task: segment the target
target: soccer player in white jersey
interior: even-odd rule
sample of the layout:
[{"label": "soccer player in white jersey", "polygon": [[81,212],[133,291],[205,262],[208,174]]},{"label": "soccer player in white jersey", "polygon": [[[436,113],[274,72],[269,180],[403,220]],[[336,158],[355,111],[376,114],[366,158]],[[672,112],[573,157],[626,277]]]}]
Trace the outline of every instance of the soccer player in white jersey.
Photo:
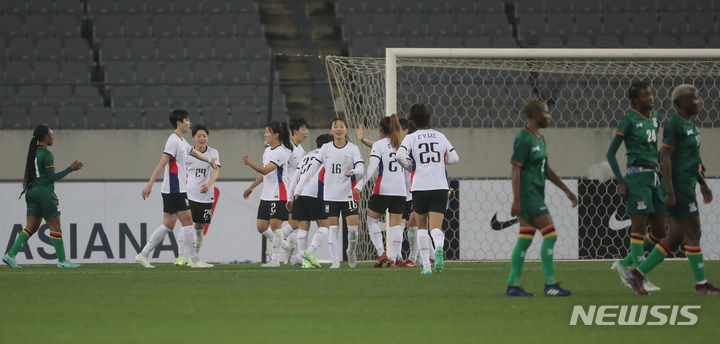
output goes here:
[{"label": "soccer player in white jersey", "polygon": [[191,267],[196,268],[212,267],[212,265],[199,260],[195,247],[195,236],[193,232],[193,225],[189,202],[187,196],[187,184],[186,180],[187,172],[186,162],[189,155],[198,159],[207,164],[215,170],[219,169],[214,158],[209,158],[202,153],[192,147],[184,140],[183,135],[190,131],[191,124],[188,112],[184,110],[178,109],[172,112],[169,119],[174,128],[174,132],[170,136],[165,145],[164,152],[147,185],[142,191],[142,199],[147,199],[151,193],[153,184],[160,173],[164,170],[164,177],[161,192],[163,200],[163,224],[154,231],[142,251],[135,257],[135,261],[146,268],[154,268],[148,261],[149,253],[160,243],[164,240],[165,235],[173,229],[177,221],[180,220],[182,227],[181,233],[184,237],[184,243],[186,251],[191,253],[192,262]]},{"label": "soccer player in white jersey", "polygon": [[[404,169],[396,160],[396,154],[402,140],[402,129],[397,116],[393,114],[389,117],[385,117],[380,121],[379,130],[381,138],[372,145],[368,168],[364,177],[354,188],[353,193],[357,198],[371,176],[378,170],[378,176],[375,183],[367,212],[368,229],[371,240],[377,251],[378,257],[374,267],[378,268],[387,263],[388,268],[396,268],[396,258],[402,247],[403,231],[401,225],[402,216],[405,210],[405,205],[407,194]],[[382,232],[379,226],[379,217],[387,211],[389,212],[389,217],[391,244],[388,248],[389,255],[385,252]]]},{"label": "soccer player in white jersey", "polygon": [[303,175],[294,193],[301,193],[312,177],[321,165],[325,168],[324,181],[324,198],[325,213],[328,217],[330,231],[329,244],[333,263],[331,268],[340,268],[337,246],[338,244],[339,216],[342,211],[348,230],[348,247],[347,251],[349,267],[354,268],[356,264],[356,249],[358,237],[358,203],[352,191],[357,179],[364,173],[364,162],[359,152],[358,147],[346,139],[348,129],[346,121],[341,118],[335,118],[331,124],[331,130],[334,140],[330,143],[325,144],[311,164],[310,173]]},{"label": "soccer player in white jersey", "polygon": [[[292,134],[291,141],[294,147],[288,163],[288,173],[291,178],[306,154],[306,152],[300,144],[306,140],[309,133],[309,126],[306,120],[302,118],[296,118],[289,121],[289,127]],[[282,229],[283,238],[295,248],[291,256],[287,257],[293,265],[301,265],[301,260],[299,252],[305,252],[297,250],[297,236],[298,222],[291,212],[288,217],[288,223]],[[291,197],[293,193],[288,192],[288,193]],[[289,202],[291,203],[292,199],[290,196]]]},{"label": "soccer player in white jersey", "polygon": [[[313,159],[316,159],[321,147],[325,144],[333,141],[333,136],[329,134],[322,134],[316,138],[317,149],[306,154],[298,166],[291,180],[289,190],[289,194],[294,196],[287,201],[287,208],[298,222],[297,246],[302,255],[302,268],[321,268],[314,255],[316,251],[328,238],[328,224],[324,209],[323,197],[324,189],[324,182],[325,168],[320,168],[315,172],[308,184],[302,191],[302,193],[295,193],[296,186],[303,174],[308,173]],[[310,221],[316,221],[319,229],[313,237],[311,245],[308,247],[307,238],[310,225]]]},{"label": "soccer player in white jersey", "polygon": [[[263,155],[263,166],[258,165],[250,160],[247,155],[243,156],[242,161],[244,165],[248,165],[261,175],[257,178],[262,180],[263,190],[257,216],[257,230],[273,243],[273,247],[271,261],[263,267],[279,267],[280,248],[285,249],[287,253],[291,254],[292,246],[283,240],[281,230],[283,221],[287,220],[288,213],[286,208],[288,175],[287,164],[293,150],[293,146],[290,140],[287,124],[273,121],[266,125],[264,137],[267,146]],[[253,185],[244,192],[244,199],[248,198],[254,187]]]},{"label": "soccer player in white jersey", "polygon": [[[195,230],[195,250],[198,255],[204,238],[203,232],[206,224],[211,222],[214,193],[211,189],[212,186],[219,176],[219,170],[210,169],[206,163],[194,157],[189,157],[187,161],[187,193],[190,204],[191,212]],[[192,138],[195,143],[195,149],[211,159],[214,158],[218,167],[220,167],[219,154],[217,150],[206,145],[209,139],[209,127],[199,124],[192,128]],[[178,241],[180,254],[175,263],[176,266],[191,265],[191,259],[185,260],[185,254],[190,255],[191,253],[185,251],[184,245],[180,244],[184,242],[184,235],[181,235]]]},{"label": "soccer player in white jersey", "polygon": [[411,186],[413,194],[413,203],[415,218],[418,224],[418,243],[423,266],[422,274],[432,274],[429,256],[429,241],[428,228],[432,228],[431,234],[436,246],[434,268],[435,272],[441,272],[444,266],[444,234],[441,230],[448,199],[449,184],[446,175],[446,166],[459,162],[459,157],[452,145],[443,134],[430,128],[431,113],[424,104],[416,104],[411,107],[409,119],[415,124],[418,130],[414,133],[405,137],[397,153],[396,159],[406,167],[412,165],[407,159],[410,153],[416,164]]}]

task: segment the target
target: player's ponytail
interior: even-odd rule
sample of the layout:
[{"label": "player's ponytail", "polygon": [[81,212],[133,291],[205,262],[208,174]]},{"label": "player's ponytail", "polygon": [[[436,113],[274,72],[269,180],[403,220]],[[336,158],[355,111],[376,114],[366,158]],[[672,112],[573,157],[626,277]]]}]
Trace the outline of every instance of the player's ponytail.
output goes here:
[{"label": "player's ponytail", "polygon": [[37,152],[38,144],[39,142],[45,140],[45,138],[49,133],[49,128],[45,125],[41,125],[36,127],[33,133],[29,146],[26,162],[26,166],[24,174],[23,183],[23,189],[21,193],[19,198],[33,185],[35,178],[36,173],[35,166],[36,150]]},{"label": "player's ponytail", "polygon": [[288,125],[284,122],[282,122],[281,125],[280,140],[283,145],[291,151],[293,151],[293,145],[291,142]]},{"label": "player's ponytail", "polygon": [[402,130],[401,125],[398,118],[396,114],[393,114],[389,117],[385,117],[381,119],[380,124],[380,128],[382,132],[385,136],[390,138],[391,144],[396,148],[394,149],[399,149],[400,145],[402,142]]}]

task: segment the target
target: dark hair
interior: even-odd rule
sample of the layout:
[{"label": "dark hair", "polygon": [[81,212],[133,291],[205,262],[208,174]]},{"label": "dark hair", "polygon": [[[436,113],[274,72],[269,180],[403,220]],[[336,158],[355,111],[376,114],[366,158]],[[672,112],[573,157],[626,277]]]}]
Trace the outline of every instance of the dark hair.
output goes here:
[{"label": "dark hair", "polygon": [[347,121],[343,118],[338,117],[334,119],[333,119],[331,123],[331,126],[335,124],[337,121],[341,121],[346,127],[348,130],[349,128]]},{"label": "dark hair", "polygon": [[177,109],[173,111],[169,117],[169,120],[175,130],[177,127],[177,123],[178,121],[183,122],[185,118],[189,118],[190,117],[188,112],[184,110],[180,109]]},{"label": "dark hair", "polygon": [[324,144],[331,142],[334,140],[333,135],[325,133],[320,135],[316,138],[316,142],[317,148],[321,148]]},{"label": "dark hair", "polygon": [[387,117],[383,117],[380,122],[380,129],[384,135],[389,136],[391,143],[395,148],[395,149],[399,149],[400,145],[402,142],[402,131],[400,123],[396,114],[392,114],[391,116]]},{"label": "dark hair", "polygon": [[409,120],[407,124],[408,134],[411,134],[417,131],[417,127],[411,122]]},{"label": "dark hair", "polygon": [[633,83],[628,90],[627,94],[632,108],[635,108],[635,104],[634,101],[636,97],[640,94],[642,90],[646,88],[650,88],[650,85],[647,83],[642,81],[638,81],[638,82]]},{"label": "dark hair", "polygon": [[409,120],[413,122],[417,128],[428,128],[430,125],[430,117],[431,115],[429,110],[426,105],[418,103],[411,107],[410,112]]},{"label": "dark hair", "polygon": [[406,119],[405,118],[401,118],[400,120],[399,118],[399,122],[402,128],[402,130],[407,130],[409,127],[410,122]]},{"label": "dark hair", "polygon": [[278,133],[279,137],[280,143],[287,148],[292,151],[293,149],[293,145],[290,139],[288,127],[286,122],[281,123],[277,121],[271,121],[265,126],[273,133]]},{"label": "dark hair", "polygon": [[34,183],[36,174],[35,165],[36,152],[38,147],[38,143],[45,140],[45,138],[49,133],[50,130],[48,126],[44,125],[40,125],[33,131],[33,136],[30,142],[26,162],[26,166],[24,174],[23,183],[23,190],[20,195],[20,198]]},{"label": "dark hair", "polygon": [[207,126],[200,124],[196,125],[195,125],[192,130],[192,136],[194,137],[198,131],[203,130],[205,131],[208,136],[209,136],[209,130]]},{"label": "dark hair", "polygon": [[305,119],[301,118],[296,118],[289,121],[289,127],[291,134],[291,136],[295,134],[295,131],[299,131],[304,125],[307,128],[309,128],[308,122]]}]

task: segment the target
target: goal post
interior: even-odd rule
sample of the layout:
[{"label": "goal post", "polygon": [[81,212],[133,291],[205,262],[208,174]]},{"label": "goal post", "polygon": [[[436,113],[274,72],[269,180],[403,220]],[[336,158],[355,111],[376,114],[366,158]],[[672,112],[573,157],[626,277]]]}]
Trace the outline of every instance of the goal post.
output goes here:
[{"label": "goal post", "polygon": [[[526,124],[521,112],[522,102],[531,97],[544,99],[549,106],[552,119],[550,125],[542,132],[547,141],[549,161],[555,171],[578,196],[581,204],[573,210],[563,192],[548,183],[546,201],[558,229],[556,259],[617,259],[628,253],[629,219],[605,164],[605,154],[620,120],[631,107],[626,92],[632,82],[645,81],[651,85],[661,126],[674,111],[670,95],[675,86],[689,82],[698,88],[703,102],[697,121],[702,137],[701,153],[714,194],[720,195],[720,162],[712,148],[720,145],[720,49],[449,49],[387,48],[385,58],[326,57],[327,68],[337,96],[335,104],[352,129],[362,123],[369,139],[378,139],[377,127],[381,118],[396,113],[402,118],[408,115],[413,103],[426,103],[433,112],[433,127],[445,134],[455,146],[461,160],[459,164],[447,167],[449,179],[457,188],[446,216],[446,251],[449,259],[472,260],[509,260],[517,235],[517,220],[509,216],[512,197],[509,160],[515,135]],[[704,254],[711,259],[720,258],[720,204],[702,205],[700,207],[703,230],[702,246]],[[364,214],[360,214],[361,248],[373,253],[367,234]],[[536,239],[528,254],[530,259],[539,257],[540,240]],[[624,147],[616,154],[622,170],[625,166]],[[368,192],[361,196],[360,209],[367,208]],[[369,253],[358,258],[371,259],[375,257]],[[675,257],[685,256],[677,251]]]}]

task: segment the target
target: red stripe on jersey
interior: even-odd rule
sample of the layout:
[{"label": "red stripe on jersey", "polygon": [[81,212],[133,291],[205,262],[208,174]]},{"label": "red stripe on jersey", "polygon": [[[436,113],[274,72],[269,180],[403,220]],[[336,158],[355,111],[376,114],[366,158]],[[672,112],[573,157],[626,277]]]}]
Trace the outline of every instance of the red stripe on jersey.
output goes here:
[{"label": "red stripe on jersey", "polygon": [[[354,190],[357,183],[357,181],[355,175],[354,175],[352,176],[351,177],[351,193],[353,189]],[[357,201],[358,199],[359,201],[359,196],[355,196],[353,193],[353,200]]]},{"label": "red stripe on jersey", "polygon": [[621,136],[625,136],[624,133],[620,132],[621,131],[616,131],[616,134]]},{"label": "red stripe on jersey", "polygon": [[409,191],[412,192],[412,184],[414,177],[415,173],[414,169],[411,173],[411,187]]},{"label": "red stripe on jersey", "polygon": [[172,173],[177,174],[178,172],[178,168],[177,164],[176,159],[174,156],[169,162],[169,173]]},{"label": "red stripe on jersey", "polygon": [[[373,192],[374,195],[378,195],[380,190],[381,180],[382,182],[382,176],[378,176],[374,187]],[[353,184],[353,188],[354,190],[354,186]]]},{"label": "red stripe on jersey", "polygon": [[276,168],[277,173],[278,183],[279,195],[279,199],[282,201],[287,201],[287,192],[286,187],[283,181],[283,168],[281,167]]},{"label": "red stripe on jersey", "polygon": [[319,174],[318,179],[319,181],[324,182],[325,169],[326,168],[322,167]]}]

